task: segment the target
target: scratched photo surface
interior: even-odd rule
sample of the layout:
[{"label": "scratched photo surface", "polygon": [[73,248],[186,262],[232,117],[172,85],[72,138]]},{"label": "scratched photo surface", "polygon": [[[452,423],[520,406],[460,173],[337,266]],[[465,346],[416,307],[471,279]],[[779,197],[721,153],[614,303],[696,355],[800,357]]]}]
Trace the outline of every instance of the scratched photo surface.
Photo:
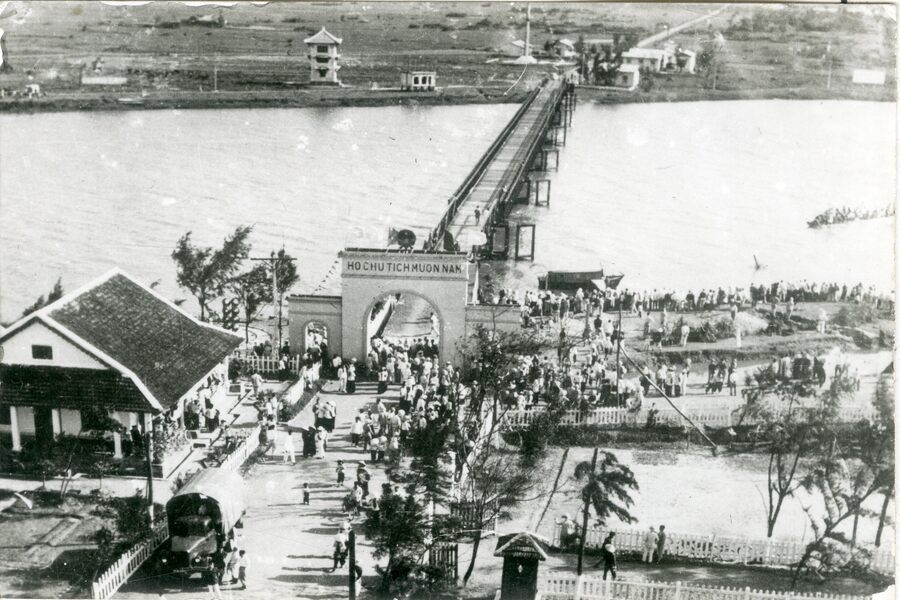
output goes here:
[{"label": "scratched photo surface", "polygon": [[896,7],[892,5],[543,2],[45,2],[8,0],[0,9],[0,596],[102,598],[688,598],[889,598],[894,574],[893,369],[897,167]]}]

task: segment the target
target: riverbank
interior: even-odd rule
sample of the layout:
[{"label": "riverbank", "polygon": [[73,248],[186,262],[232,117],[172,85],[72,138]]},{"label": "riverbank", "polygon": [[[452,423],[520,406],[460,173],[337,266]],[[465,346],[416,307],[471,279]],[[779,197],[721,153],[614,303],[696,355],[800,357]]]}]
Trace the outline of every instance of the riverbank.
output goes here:
[{"label": "riverbank", "polygon": [[278,90],[205,91],[154,91],[148,94],[75,91],[54,93],[34,98],[17,97],[0,99],[0,113],[36,113],[49,112],[187,109],[293,108],[371,107],[390,106],[489,104],[521,103],[529,91],[519,88],[504,95],[505,89],[462,86],[441,89],[435,92],[405,92],[394,89],[330,88],[309,86],[300,89]]},{"label": "riverbank", "polygon": [[845,87],[838,89],[822,87],[772,88],[748,89],[710,89],[699,87],[677,87],[656,89],[648,91],[639,90],[629,91],[613,91],[592,86],[580,86],[577,91],[579,100],[601,104],[657,103],[752,100],[842,100],[892,102],[896,101],[895,88],[888,86],[867,86]]},{"label": "riverbank", "polygon": [[[197,109],[288,108],[310,108],[455,105],[521,103],[530,91],[522,86],[507,92],[509,86],[487,87],[460,85],[441,89],[434,92],[405,92],[398,89],[340,88],[306,86],[282,90],[262,89],[218,91],[157,90],[144,95],[132,92],[113,93],[80,90],[55,92],[39,97],[0,97],[0,113],[40,113],[47,112]],[[896,102],[895,90],[890,87],[864,87],[829,89],[824,87],[717,90],[694,87],[676,87],[651,90],[615,91],[594,86],[578,86],[577,93],[581,101],[609,105],[617,104],[755,100],[843,100]]]}]

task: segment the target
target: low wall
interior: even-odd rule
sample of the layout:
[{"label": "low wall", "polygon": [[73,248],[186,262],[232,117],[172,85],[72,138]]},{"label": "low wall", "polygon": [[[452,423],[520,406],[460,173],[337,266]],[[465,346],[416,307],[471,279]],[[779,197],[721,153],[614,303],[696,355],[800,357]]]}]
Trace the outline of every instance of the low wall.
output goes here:
[{"label": "low wall", "polygon": [[480,304],[478,305],[467,305],[465,315],[467,333],[471,333],[476,326],[480,325],[486,328],[512,332],[521,331],[522,327],[521,314],[521,307],[513,305],[490,305]]}]

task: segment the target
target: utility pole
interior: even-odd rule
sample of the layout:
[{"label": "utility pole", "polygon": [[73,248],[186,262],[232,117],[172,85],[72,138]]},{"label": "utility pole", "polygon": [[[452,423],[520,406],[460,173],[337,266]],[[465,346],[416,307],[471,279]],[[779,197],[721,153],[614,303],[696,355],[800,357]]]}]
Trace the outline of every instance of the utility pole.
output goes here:
[{"label": "utility pole", "polygon": [[153,430],[152,419],[150,429],[145,435],[146,437],[145,450],[146,456],[148,481],[147,485],[148,495],[148,513],[150,517],[151,525],[154,521],[154,505],[153,478],[152,457]]},{"label": "utility pole", "polygon": [[621,366],[620,360],[621,342],[623,334],[622,329],[622,309],[623,299],[620,294],[617,294],[618,314],[617,348],[616,355],[616,402],[617,406],[620,406],[620,388]]},{"label": "utility pole", "polygon": [[348,544],[349,582],[349,600],[356,600],[356,567],[355,544],[355,531],[351,528],[349,532],[347,546]]},{"label": "utility pole", "polygon": [[270,262],[272,273],[272,288],[273,302],[277,307],[277,347],[276,351],[280,352],[282,345],[282,303],[278,291],[277,265],[282,261],[293,261],[297,260],[296,258],[285,256],[287,255],[277,256],[273,250],[269,258],[251,257],[250,260],[255,261],[266,261]]}]

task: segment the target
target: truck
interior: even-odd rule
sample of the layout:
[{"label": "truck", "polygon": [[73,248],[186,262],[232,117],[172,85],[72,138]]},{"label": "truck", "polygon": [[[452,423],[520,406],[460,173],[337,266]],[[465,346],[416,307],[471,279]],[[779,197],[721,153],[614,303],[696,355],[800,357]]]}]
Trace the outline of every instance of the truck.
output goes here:
[{"label": "truck", "polygon": [[160,559],[160,566],[163,570],[188,576],[209,571],[214,567],[214,559],[218,554],[223,560],[229,535],[235,527],[242,527],[241,520],[246,510],[242,494],[243,482],[239,475],[228,470],[219,468],[208,468],[198,472],[180,489],[173,496],[166,505],[170,539]]}]

